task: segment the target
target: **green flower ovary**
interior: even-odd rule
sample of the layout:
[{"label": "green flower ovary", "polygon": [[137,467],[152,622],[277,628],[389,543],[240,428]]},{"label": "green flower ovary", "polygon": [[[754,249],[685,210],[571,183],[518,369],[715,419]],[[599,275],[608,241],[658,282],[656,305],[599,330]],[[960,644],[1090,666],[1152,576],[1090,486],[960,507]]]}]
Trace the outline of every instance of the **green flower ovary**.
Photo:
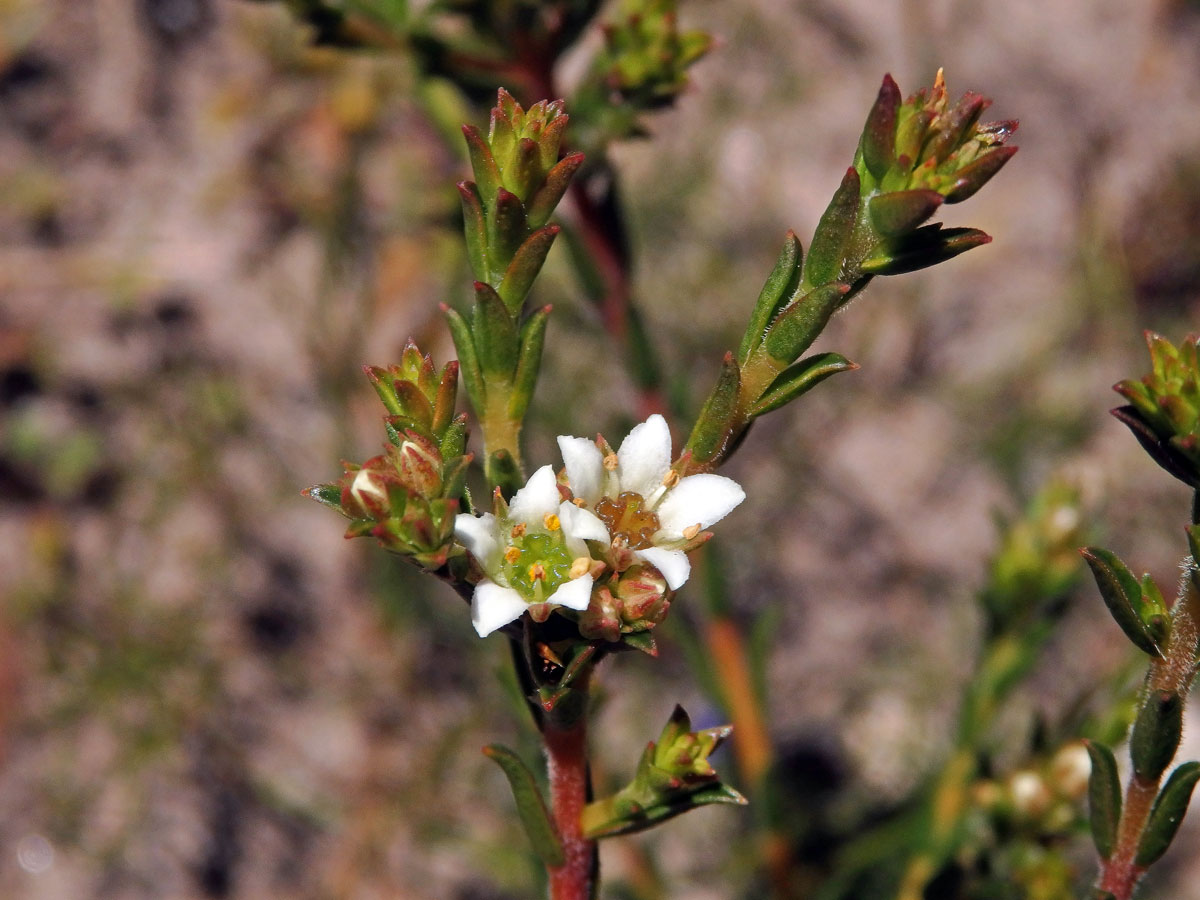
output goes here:
[{"label": "green flower ovary", "polygon": [[549,596],[559,587],[570,579],[570,571],[574,560],[561,536],[561,530],[553,533],[532,533],[512,538],[504,556],[503,573],[509,585],[536,603]]}]

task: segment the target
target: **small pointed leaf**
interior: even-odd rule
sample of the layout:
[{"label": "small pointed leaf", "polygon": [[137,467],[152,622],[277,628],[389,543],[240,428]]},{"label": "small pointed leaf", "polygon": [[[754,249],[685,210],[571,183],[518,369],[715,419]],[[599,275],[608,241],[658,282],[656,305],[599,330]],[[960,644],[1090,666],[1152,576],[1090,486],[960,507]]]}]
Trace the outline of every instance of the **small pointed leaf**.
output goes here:
[{"label": "small pointed leaf", "polygon": [[477,185],[472,182],[459,182],[457,186],[460,195],[464,220],[464,232],[468,259],[475,280],[488,281],[489,275],[487,256],[487,224],[482,201]]},{"label": "small pointed leaf", "polygon": [[885,75],[876,99],[865,124],[860,141],[863,162],[870,173],[876,180],[881,180],[895,162],[897,115],[902,99],[900,89],[890,74]]},{"label": "small pointed leaf", "polygon": [[738,361],[744,365],[752,352],[762,343],[766,329],[777,312],[790,298],[798,283],[803,260],[803,252],[801,242],[794,232],[789,231],[782,249],[773,269],[760,292],[738,352]]},{"label": "small pointed leaf", "polygon": [[530,228],[539,228],[548,221],[567,190],[574,175],[584,160],[584,153],[575,152],[567,155],[550,169],[543,184],[537,189],[527,204],[527,221]]},{"label": "small pointed leaf", "polygon": [[1091,831],[1096,848],[1103,859],[1109,858],[1115,845],[1122,806],[1121,786],[1114,754],[1108,746],[1088,740],[1085,745],[1091,761],[1091,773],[1089,779],[1089,799]]},{"label": "small pointed leaf", "polygon": [[528,235],[524,206],[519,198],[502,187],[498,192],[492,214],[488,222],[488,259],[490,276],[487,282],[493,287],[497,287],[515,254]]},{"label": "small pointed leaf", "polygon": [[548,304],[530,315],[521,328],[520,349],[512,391],[509,398],[508,412],[510,417],[517,421],[523,420],[533,395],[540,368],[548,319],[553,307]]},{"label": "small pointed leaf", "polygon": [[1088,547],[1081,551],[1094,576],[1103,599],[1114,619],[1129,639],[1140,649],[1153,657],[1162,656],[1149,630],[1136,611],[1142,597],[1140,583],[1124,563],[1113,552],[1097,547]]},{"label": "small pointed leaf", "polygon": [[849,289],[848,285],[835,282],[818,287],[786,306],[771,324],[764,337],[763,345],[772,358],[785,363],[794,362],[817,338],[833,313],[844,301]]},{"label": "small pointed leaf", "polygon": [[879,194],[870,199],[868,206],[871,222],[877,232],[885,238],[894,238],[909,233],[931,217],[943,203],[942,195],[936,191],[927,189],[917,189]]},{"label": "small pointed leaf", "polygon": [[1135,859],[1136,864],[1143,867],[1148,866],[1159,860],[1169,847],[1187,811],[1193,789],[1200,778],[1200,761],[1183,763],[1173,771],[1155,801],[1146,827],[1142,835]]},{"label": "small pointed leaf", "polygon": [[840,185],[820,221],[814,235],[804,269],[805,280],[809,285],[820,286],[833,281],[840,275],[847,243],[854,228],[860,199],[860,180],[857,172],[852,166],[847,171]]},{"label": "small pointed leaf", "polygon": [[447,322],[456,350],[469,400],[477,412],[484,408],[485,388],[470,328],[465,319],[456,310],[444,305],[442,309],[447,318]]},{"label": "small pointed leaf", "polygon": [[736,415],[741,384],[740,370],[731,352],[724,356],[718,381],[702,408],[685,449],[690,450],[694,459],[701,463],[706,463],[720,456],[727,448]]},{"label": "small pointed leaf", "polygon": [[515,799],[519,817],[534,850],[548,867],[562,866],[565,858],[561,842],[533,775],[517,754],[508,748],[498,744],[491,744],[483,749],[484,754],[497,763],[507,777]]},{"label": "small pointed leaf", "polygon": [[857,364],[834,352],[828,352],[806,357],[782,372],[768,388],[750,411],[751,417],[757,417],[779,408],[797,398],[827,378],[835,374],[860,368]]},{"label": "small pointed leaf", "polygon": [[1172,691],[1155,691],[1145,698],[1133,727],[1130,740],[1130,754],[1135,774],[1146,781],[1155,782],[1172,762],[1179,745],[1182,732],[1183,703],[1179,694]]},{"label": "small pointed leaf", "polygon": [[516,366],[519,352],[519,340],[516,325],[498,294],[485,283],[475,282],[475,303],[472,326],[472,333],[481,371],[485,375],[512,377]]},{"label": "small pointed leaf", "polygon": [[550,225],[533,232],[519,247],[503,277],[498,292],[512,316],[519,314],[524,301],[550,250],[560,230],[557,225]]}]

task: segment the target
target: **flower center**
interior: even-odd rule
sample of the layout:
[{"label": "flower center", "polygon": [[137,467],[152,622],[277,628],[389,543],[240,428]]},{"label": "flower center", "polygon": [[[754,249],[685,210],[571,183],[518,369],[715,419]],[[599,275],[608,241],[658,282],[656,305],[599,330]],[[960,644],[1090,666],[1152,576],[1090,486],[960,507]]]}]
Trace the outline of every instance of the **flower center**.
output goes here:
[{"label": "flower center", "polygon": [[623,492],[615,498],[603,497],[596,506],[595,513],[607,526],[613,537],[623,537],[630,549],[642,549],[653,546],[651,538],[661,527],[657,515],[651,510],[646,508],[646,501],[640,494],[633,492]]},{"label": "flower center", "polygon": [[513,538],[504,555],[503,571],[509,585],[534,602],[540,602],[551,595],[557,588],[570,579],[570,571],[574,560],[561,538],[561,533],[527,533]]}]

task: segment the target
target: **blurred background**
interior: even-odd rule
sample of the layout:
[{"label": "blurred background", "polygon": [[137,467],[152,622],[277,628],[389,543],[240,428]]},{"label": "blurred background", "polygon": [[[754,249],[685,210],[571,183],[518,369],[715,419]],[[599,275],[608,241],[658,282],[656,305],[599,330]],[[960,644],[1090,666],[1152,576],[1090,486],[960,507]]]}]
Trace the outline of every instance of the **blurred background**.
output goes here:
[{"label": "blurred background", "polygon": [[[283,6],[218,0],[0,0],[0,895],[17,898],[386,898],[490,900],[536,896],[538,879],[502,777],[477,750],[494,740],[537,754],[500,637],[478,641],[454,592],[406,569],[368,541],[342,541],[343,522],[299,493],[378,451],[382,410],[359,367],[396,361],[409,334],[440,363],[454,356],[437,304],[468,299],[454,184],[468,169],[406,55],[317,49]],[[651,137],[613,147],[634,257],[634,290],[676,404],[694,412],[740,331],[788,227],[807,239],[850,158],[884,71],[912,93],[944,65],[951,96],[975,89],[995,99],[987,118],[1020,118],[1019,154],[985,191],[941,218],[988,231],[996,241],[932,271],[876,282],[820,339],[863,366],[760,423],[725,472],[745,485],[749,500],[718,529],[725,581],[720,605],[689,584],[661,631],[658,660],[628,654],[605,664],[594,740],[598,781],[620,783],[677,701],[706,727],[724,718],[703,648],[707,608],[753,633],[777,781],[753,806],[784,806],[799,882],[834,867],[832,851],[937,777],[981,640],[980,602],[1002,530],[1048,482],[1071,484],[1081,542],[1101,542],[1173,587],[1189,499],[1109,416],[1112,382],[1148,371],[1142,328],[1179,340],[1195,327],[1200,288],[1200,6],[1183,2],[688,0],[680,21],[719,38],[674,108],[645,118]],[[554,435],[604,432],[614,443],[637,418],[631,380],[559,246],[534,293],[557,308],[527,435],[530,460],[558,463]],[[1019,749],[999,749],[996,773],[1023,764],[1039,722],[1083,721],[1129,702],[1139,669],[1090,584],[1074,580],[1053,613],[1060,624],[1004,714]],[[762,898],[761,812],[716,807],[602,848],[608,898]],[[1185,866],[1200,841],[1195,813],[1145,896],[1200,899]],[[1060,843],[1078,879],[1092,871],[1086,839]],[[1194,728],[1182,753],[1200,755]]]}]

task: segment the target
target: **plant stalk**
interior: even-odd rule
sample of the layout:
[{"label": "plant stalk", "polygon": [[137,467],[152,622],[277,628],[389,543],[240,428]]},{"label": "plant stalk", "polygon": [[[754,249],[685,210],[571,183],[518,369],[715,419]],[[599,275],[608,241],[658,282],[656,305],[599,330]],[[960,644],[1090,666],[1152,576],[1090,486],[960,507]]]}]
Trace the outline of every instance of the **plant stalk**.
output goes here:
[{"label": "plant stalk", "polygon": [[550,719],[546,722],[543,735],[548,764],[551,810],[565,856],[563,866],[549,868],[550,900],[591,900],[593,888],[593,872],[596,856],[596,843],[584,837],[582,816],[588,800],[588,766],[586,750],[586,716],[581,716],[574,722],[564,727]]},{"label": "plant stalk", "polygon": [[[1157,693],[1164,691],[1178,693],[1185,704],[1196,670],[1195,654],[1200,638],[1200,595],[1189,574],[1185,574],[1183,589],[1172,610],[1170,635],[1162,657],[1152,661],[1147,674],[1143,703],[1152,702]],[[1118,828],[1116,845],[1109,859],[1102,860],[1098,889],[1110,893],[1118,900],[1130,900],[1146,869],[1136,864],[1138,848],[1150,816],[1152,805],[1160,790],[1162,775],[1152,781],[1133,774],[1127,789]]]}]

